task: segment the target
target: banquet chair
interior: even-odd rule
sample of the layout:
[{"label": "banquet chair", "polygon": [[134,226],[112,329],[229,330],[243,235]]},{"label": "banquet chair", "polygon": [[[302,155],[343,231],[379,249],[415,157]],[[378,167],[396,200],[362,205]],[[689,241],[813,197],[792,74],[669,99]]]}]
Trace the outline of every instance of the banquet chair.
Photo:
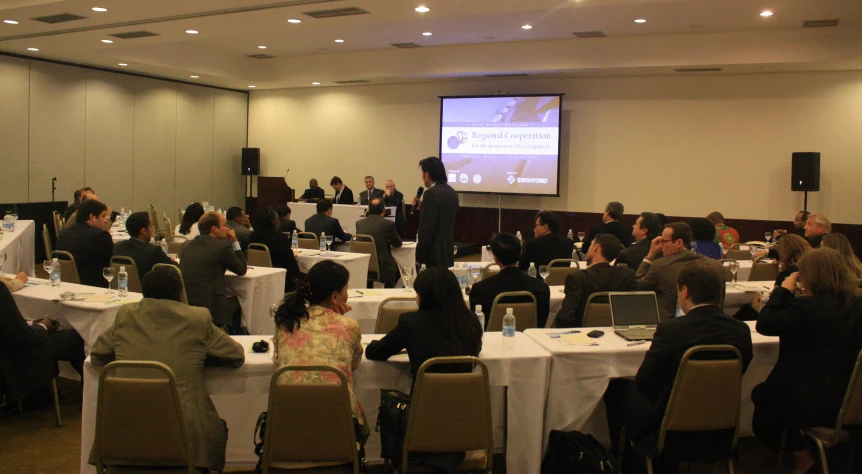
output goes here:
[{"label": "banquet chair", "polygon": [[[674,439],[682,439],[692,433],[714,433],[713,443],[727,438],[727,447],[715,446],[714,455],[726,459],[728,472],[734,474],[733,455],[738,437],[741,402],[742,356],[736,347],[729,345],[702,345],[689,348],[682,356],[658,436],[656,459],[662,458],[663,454],[672,449]],[[652,474],[653,470],[651,459],[647,456],[647,473]]]},{"label": "banquet chair", "polygon": [[98,472],[130,472],[147,468],[145,472],[177,472],[186,470],[191,474],[195,473],[195,464],[179,397],[175,376],[167,365],[153,361],[114,361],[105,366],[99,377],[95,433],[92,455]]},{"label": "banquet chair", "polygon": [[608,296],[608,292],[595,292],[588,297],[585,307],[583,318],[582,327],[612,327],[613,324]]},{"label": "banquet chair", "polygon": [[318,237],[314,233],[308,232],[298,232],[298,243],[300,249],[304,249],[319,250],[320,246]]},{"label": "banquet chair", "polygon": [[50,235],[47,224],[43,224],[42,232],[42,236],[45,249],[45,254],[49,256],[52,252],[52,246],[51,242]]},{"label": "banquet chair", "polygon": [[[844,428],[849,426],[857,430],[862,426],[862,384],[860,378],[862,374],[862,352],[860,352],[851,377],[834,427],[813,427],[802,430],[804,436],[808,437],[817,447],[817,452],[821,467],[821,473],[825,474],[829,473],[827,458],[825,450],[850,441],[850,433]],[[849,473],[853,467],[853,443],[850,443],[851,453],[848,468]]]},{"label": "banquet chair", "polygon": [[[53,366],[53,371],[34,371],[30,370],[33,364],[25,364],[25,366],[16,366],[10,359],[4,342],[0,338],[0,400],[4,399],[9,406],[17,404],[19,413],[24,411],[23,398],[50,384],[54,402],[56,427],[62,427],[62,420],[56,383],[56,378],[59,373],[56,362],[52,361],[46,362]],[[40,379],[33,380],[32,374],[43,375]],[[19,377],[25,373],[31,375],[23,380]],[[38,363],[34,358],[33,362]]]},{"label": "banquet chair", "polygon": [[[180,276],[181,281],[183,280],[180,268],[174,265],[166,264],[162,263],[158,263],[153,266],[153,269],[159,268],[161,266],[168,267],[177,272]],[[183,281],[182,294],[181,299],[181,303],[188,304],[186,289]]]},{"label": "banquet chair", "polygon": [[502,331],[502,320],[506,313],[506,309],[511,307],[516,318],[516,331],[522,332],[537,327],[537,301],[535,295],[526,291],[517,291],[513,292],[504,292],[497,295],[494,299],[490,312],[490,317],[485,332],[493,332]]},{"label": "banquet chair", "polygon": [[62,221],[62,215],[57,211],[53,211],[53,220],[55,232],[55,236],[58,236],[61,230],[63,230],[65,222]]},{"label": "banquet chair", "polygon": [[124,266],[128,275],[128,292],[142,293],[141,279],[135,262],[133,258],[126,256],[112,256],[110,260],[110,264],[114,271],[115,278],[119,275],[120,267]]},{"label": "banquet chair", "polygon": [[[456,472],[492,472],[493,450],[493,435],[488,367],[477,357],[436,357],[423,362],[416,376],[398,473],[429,472],[421,467],[408,464],[408,452],[438,453],[443,452],[465,452],[465,460],[456,468]],[[430,368],[444,364],[472,364],[475,370],[465,373],[431,373]]]},{"label": "banquet chair", "polygon": [[168,239],[169,239],[174,236],[173,231],[173,227],[169,218],[165,215],[163,215],[164,231],[164,237]]},{"label": "banquet chair", "polygon": [[[335,466],[327,468],[325,472],[360,472],[360,462],[347,379],[343,373],[334,367],[309,365],[289,365],[280,368],[271,376],[265,433],[262,437],[265,441],[261,458],[262,473],[266,474],[272,471],[297,473],[306,472],[301,469],[287,469],[282,463],[316,462],[339,463]],[[292,382],[282,377],[287,372],[316,372],[334,376],[334,383],[314,383]]]},{"label": "banquet chair", "polygon": [[754,263],[749,275],[748,281],[775,281],[779,271],[777,263]]},{"label": "banquet chair", "polygon": [[579,271],[578,265],[572,266],[573,260],[571,259],[554,259],[549,262],[548,267],[548,274],[544,281],[548,286],[554,286],[563,285],[568,275]]},{"label": "banquet chair", "polygon": [[51,252],[51,258],[57,258],[61,268],[61,281],[66,283],[81,284],[74,257],[70,252],[55,250]]},{"label": "banquet chair", "polygon": [[272,267],[271,254],[267,245],[258,243],[251,243],[248,247],[247,263],[249,266]]},{"label": "banquet chair", "polygon": [[383,300],[379,305],[374,334],[386,334],[396,327],[401,314],[418,310],[418,305],[415,297],[390,297]]},{"label": "banquet chair", "polygon": [[725,282],[726,283],[731,282],[733,279],[733,275],[728,266],[724,265],[725,262],[737,261],[733,259],[722,259],[717,261],[721,264],[724,270]]},{"label": "banquet chair", "polygon": [[752,258],[750,251],[746,250],[729,250],[725,255],[725,259],[736,260],[751,260]]},{"label": "banquet chair", "polygon": [[185,237],[175,235],[170,238],[166,238],[168,245],[168,253],[179,254],[180,251],[183,245],[188,241]]},{"label": "banquet chair", "polygon": [[[495,263],[488,263],[482,271],[482,280],[489,278],[496,275],[500,273],[500,266]],[[493,270],[492,267],[497,267]]]},{"label": "banquet chair", "polygon": [[355,234],[350,248],[352,253],[370,254],[367,279],[370,282],[375,282],[385,283],[380,280],[379,273],[379,263],[376,246],[376,243],[373,236],[362,234]]}]

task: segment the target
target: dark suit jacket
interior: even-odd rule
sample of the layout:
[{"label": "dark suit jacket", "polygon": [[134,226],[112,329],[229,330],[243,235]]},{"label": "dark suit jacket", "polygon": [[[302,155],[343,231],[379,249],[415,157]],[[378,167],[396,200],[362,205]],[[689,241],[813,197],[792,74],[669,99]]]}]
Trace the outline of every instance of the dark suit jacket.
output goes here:
[{"label": "dark suit jacket", "polygon": [[537,328],[545,328],[549,312],[550,289],[544,282],[530,277],[517,267],[508,267],[502,269],[498,274],[474,284],[471,289],[469,298],[470,308],[475,310],[475,305],[482,305],[482,310],[485,315],[485,322],[486,328],[491,314],[494,298],[502,292],[527,291],[535,295],[537,302]]},{"label": "dark suit jacket", "polygon": [[404,200],[403,193],[396,190],[391,196],[384,196],[384,202],[387,207],[396,207],[395,220],[396,227],[400,232],[404,229],[405,223],[405,219],[403,206]]},{"label": "dark suit jacket", "polygon": [[353,192],[348,186],[344,186],[340,195],[336,192],[335,196],[333,199],[333,204],[355,204],[355,201]]},{"label": "dark suit jacket", "polygon": [[81,284],[98,287],[107,288],[107,282],[102,275],[102,268],[109,267],[114,245],[110,235],[107,231],[92,227],[86,224],[80,224],[76,223],[61,232],[57,239],[56,250],[69,251],[75,259]]},{"label": "dark suit jacket", "polygon": [[231,221],[227,221],[227,225],[230,229],[234,231],[238,241],[243,251],[247,252],[248,246],[250,242],[251,231],[249,228]]},{"label": "dark suit jacket", "polygon": [[[452,349],[449,340],[453,335],[444,333],[439,321],[439,317],[433,311],[421,310],[420,311],[403,313],[399,318],[398,325],[379,341],[373,341],[366,347],[366,358],[375,361],[384,361],[406,349],[410,360],[411,373],[415,376],[422,364],[427,360],[434,357],[453,356],[478,356],[478,352],[474,354],[458,353]],[[481,327],[476,317],[471,317],[469,323],[472,333],[460,335],[463,339],[476,338],[481,340],[482,334]],[[444,365],[431,372],[470,372],[473,367],[460,365]],[[481,350],[481,341],[478,346]]]},{"label": "dark suit jacket", "polygon": [[636,274],[638,279],[637,290],[655,291],[658,301],[660,321],[665,321],[674,317],[676,312],[677,298],[677,281],[679,273],[682,267],[694,261],[701,260],[708,262],[719,279],[724,283],[724,269],[720,263],[702,255],[698,255],[687,249],[677,254],[656,259],[652,264],[644,262],[638,267]]},{"label": "dark suit jacket", "polygon": [[300,273],[299,265],[291,248],[291,238],[279,232],[269,232],[253,231],[250,237],[250,243],[257,243],[266,245],[270,252],[270,257],[274,268],[283,268],[287,271],[285,282],[285,292],[295,291],[295,281]]},{"label": "dark suit jacket", "polygon": [[416,252],[416,262],[420,264],[424,263],[428,268],[435,267],[450,268],[454,263],[454,228],[456,215],[459,207],[459,198],[457,193],[452,187],[445,183],[437,183],[423,193],[418,231],[419,239]]},{"label": "dark suit jacket", "polygon": [[657,436],[682,356],[686,350],[696,345],[729,344],[738,348],[742,356],[743,370],[747,369],[753,354],[750,328],[744,323],[726,316],[717,305],[696,307],[683,317],[659,323],[653,341],[636,376],[636,387],[628,398],[624,412],[624,420],[627,432],[634,442],[646,452],[654,451]]},{"label": "dark suit jacket", "polygon": [[790,291],[779,287],[773,293],[757,319],[757,332],[770,336],[779,336],[779,358],[766,383],[770,400],[755,400],[756,403],[765,402],[777,407],[776,412],[784,414],[785,420],[800,428],[814,426],[834,426],[857,357],[862,347],[862,298],[856,297],[849,306],[830,296],[822,295],[794,297]]},{"label": "dark suit jacket", "polygon": [[346,242],[350,240],[352,236],[344,231],[339,223],[338,219],[328,216],[322,213],[318,213],[308,218],[305,223],[305,231],[314,233],[319,240],[321,233],[325,233],[342,242]]},{"label": "dark suit jacket", "polygon": [[282,218],[277,232],[282,233],[287,232],[292,234],[293,231],[299,231],[296,225],[295,221],[287,219]]},{"label": "dark suit jacket", "polygon": [[628,247],[631,243],[633,239],[630,227],[623,226],[619,221],[612,221],[591,227],[587,237],[583,243],[581,250],[585,255],[588,251],[595,236],[601,233],[610,234],[616,236],[620,241],[624,247]]},{"label": "dark suit jacket", "polygon": [[578,271],[568,275],[565,281],[565,297],[560,310],[555,321],[555,327],[561,328],[578,327],[583,327],[583,318],[587,300],[592,293],[610,291],[630,291],[636,288],[637,281],[633,269],[610,266],[608,262],[602,262],[593,265],[582,271]]},{"label": "dark suit jacket", "polygon": [[234,251],[230,239],[217,239],[208,235],[200,235],[185,243],[180,250],[180,268],[182,272],[189,305],[205,307],[210,310],[215,324],[221,326],[232,324],[233,310],[234,305],[228,301],[229,295],[225,287],[224,281],[225,271],[230,270],[240,276],[245,275],[247,271],[246,258],[242,250]]},{"label": "dark suit jacket", "polygon": [[537,269],[540,266],[549,264],[551,260],[558,259],[571,259],[572,257],[574,243],[571,239],[552,233],[540,237],[527,240],[524,245],[519,263],[519,267],[525,271],[529,268],[530,263],[534,262]]},{"label": "dark suit jacket", "polygon": [[319,187],[315,189],[307,188],[299,199],[316,201],[325,198],[325,192],[323,188]]},{"label": "dark suit jacket", "polygon": [[63,216],[65,220],[69,220],[69,218],[72,214],[76,212],[79,206],[79,203],[74,203],[67,207],[67,208],[64,212]]},{"label": "dark suit jacket", "polygon": [[178,266],[178,264],[169,258],[160,247],[156,246],[135,238],[134,238],[114,244],[113,255],[131,257],[135,262],[137,269],[140,280],[150,271],[155,264],[160,263]]},{"label": "dark suit jacket", "polygon": [[396,229],[395,223],[378,215],[370,215],[356,222],[356,228],[357,234],[361,234],[368,235],[374,238],[376,250],[378,258],[378,273],[380,280],[393,287],[400,277],[398,266],[393,257],[391,251],[391,247],[402,247],[402,240]]},{"label": "dark suit jacket", "polygon": [[649,252],[652,240],[649,236],[634,243],[621,251],[616,260],[616,264],[624,263],[631,269],[635,270],[639,267],[643,260]]},{"label": "dark suit jacket", "polygon": [[373,188],[371,191],[371,197],[369,200],[369,191],[366,189],[359,192],[360,200],[360,205],[368,205],[369,202],[375,198],[384,198],[385,191],[381,189]]}]

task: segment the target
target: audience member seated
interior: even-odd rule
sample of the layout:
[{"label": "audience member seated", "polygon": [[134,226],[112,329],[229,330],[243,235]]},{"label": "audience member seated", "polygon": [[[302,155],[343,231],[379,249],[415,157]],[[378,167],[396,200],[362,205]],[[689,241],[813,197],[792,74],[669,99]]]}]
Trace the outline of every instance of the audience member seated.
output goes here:
[{"label": "audience member seated", "polygon": [[186,238],[187,240],[191,240],[200,235],[198,228],[198,223],[205,212],[202,205],[199,203],[191,203],[186,209],[184,214],[183,214],[181,223],[177,225],[174,231],[174,235]]},{"label": "audience member seated", "polygon": [[400,277],[398,265],[393,258],[391,248],[401,248],[402,240],[397,230],[395,222],[388,220],[384,217],[386,210],[382,198],[373,198],[368,206],[368,212],[366,217],[356,222],[356,228],[357,234],[369,235],[374,238],[378,261],[378,278],[384,282],[386,288],[394,288]]},{"label": "audience member seated", "polygon": [[[803,211],[798,212],[795,216],[793,223],[793,229],[791,233],[795,234],[801,237],[805,237],[805,225],[810,215],[808,211]],[[787,230],[783,229],[776,229],[773,233],[773,240],[776,242],[784,236],[788,234]]]},{"label": "audience member seated", "polygon": [[240,207],[235,206],[230,208],[226,211],[226,217],[227,225],[235,234],[242,250],[247,251],[251,233],[249,217]]},{"label": "audience member seated", "polygon": [[[370,433],[363,408],[359,403],[354,391],[352,371],[359,367],[362,357],[361,333],[357,321],[343,315],[352,309],[347,303],[349,274],[346,268],[330,260],[317,262],[310,270],[304,280],[297,280],[297,292],[285,300],[275,314],[276,331],[274,339],[277,366],[298,365],[318,365],[335,367],[343,373],[347,381],[357,441],[363,445]],[[287,372],[281,376],[279,383],[289,382],[318,384],[331,382],[329,375],[318,372]],[[303,463],[292,467],[314,468],[320,464]]]},{"label": "audience member seated", "polygon": [[854,252],[848,239],[844,234],[838,233],[830,233],[822,236],[820,248],[830,248],[837,251],[841,255],[843,260],[847,263],[854,278],[858,280],[862,280],[862,263]]},{"label": "audience member seated", "polygon": [[724,258],[723,248],[719,244],[714,241],[717,232],[716,228],[710,220],[705,218],[692,218],[689,222],[692,234],[692,239],[691,250],[698,255],[702,255],[715,260],[720,260]]},{"label": "audience member seated", "polygon": [[778,361],[766,381],[754,388],[751,398],[754,403],[753,430],[756,437],[769,447],[793,452],[795,460],[793,473],[804,473],[815,464],[815,458],[799,430],[810,427],[834,427],[852,373],[862,345],[862,299],[854,296],[856,282],[839,253],[828,248],[809,251],[798,262],[799,272],[791,275],[773,293],[757,319],[757,333],[779,337]]},{"label": "audience member seated", "polygon": [[574,242],[570,239],[559,234],[561,225],[561,221],[558,215],[551,211],[540,211],[537,215],[534,231],[535,238],[526,240],[519,262],[519,267],[525,271],[529,268],[530,263],[534,263],[537,269],[543,265],[548,265],[553,259],[571,259],[573,254]]},{"label": "audience member seated", "polygon": [[335,176],[331,179],[330,184],[333,188],[335,192],[333,200],[333,204],[342,204],[351,205],[356,203],[353,195],[353,191],[348,187],[344,185],[342,180],[339,176]]},{"label": "audience member seated", "polygon": [[[105,221],[102,225],[102,230],[110,231],[114,214],[110,206],[107,206],[107,217]],[[99,197],[97,196],[91,191],[83,191],[81,195],[81,202],[88,200],[100,201]],[[65,230],[73,226],[77,220],[77,208],[66,221],[64,228]]]},{"label": "audience member seated", "polygon": [[592,293],[614,291],[631,291],[636,288],[637,282],[634,269],[612,266],[608,263],[616,259],[622,248],[621,244],[617,238],[610,234],[597,234],[586,256],[587,269],[569,274],[565,281],[565,297],[555,322],[555,326],[559,328],[582,327],[585,308],[588,299]]},{"label": "audience member seated", "polygon": [[635,242],[630,246],[621,251],[616,260],[616,265],[626,264],[630,269],[637,269],[642,262],[644,257],[648,254],[652,240],[659,236],[662,231],[661,221],[658,215],[650,212],[641,213],[633,227],[631,234]]},{"label": "audience member seated", "polygon": [[321,233],[331,236],[341,242],[348,242],[352,239],[352,235],[345,232],[337,218],[332,218],[332,202],[326,199],[319,200],[316,207],[317,213],[305,220],[305,231],[314,233],[319,240]]},{"label": "audience member seated", "polygon": [[477,305],[481,305],[485,318],[485,326],[487,326],[491,313],[493,302],[497,295],[504,292],[527,291],[533,294],[537,301],[537,327],[542,328],[546,326],[549,311],[550,289],[543,281],[530,277],[518,267],[518,258],[521,252],[521,243],[513,234],[503,232],[495,235],[490,242],[491,251],[496,264],[500,266],[500,273],[474,284],[469,293],[470,308],[475,309]]},{"label": "audience member seated", "polygon": [[314,203],[324,199],[325,195],[323,188],[320,188],[316,179],[311,179],[309,182],[309,189],[306,189],[302,195],[296,200],[304,202]]},{"label": "audience member seated", "polygon": [[[805,224],[804,231],[804,236],[809,242],[812,248],[819,248],[823,237],[831,232],[831,221],[821,214],[810,214]],[[757,251],[752,258],[760,258],[766,256],[775,259],[779,259],[780,255],[776,247],[771,248],[773,249]]]},{"label": "audience member seated", "polygon": [[113,256],[128,256],[134,259],[139,278],[142,278],[149,273],[154,265],[160,263],[177,266],[178,264],[168,257],[164,251],[159,247],[149,243],[154,233],[154,229],[147,212],[137,212],[130,215],[125,223],[130,239],[116,243],[113,248]]},{"label": "audience member seated", "polygon": [[[637,270],[636,275],[638,279],[637,290],[655,291],[658,300],[660,321],[665,321],[676,316],[677,312],[677,281],[680,269],[694,261],[701,260],[707,261],[717,277],[724,281],[724,270],[719,262],[694,253],[690,250],[691,234],[691,229],[688,224],[676,222],[666,225],[661,236],[653,240],[649,253]],[[658,252],[662,253],[663,257],[657,258]]]},{"label": "audience member seated", "polygon": [[64,212],[63,216],[66,221],[70,220],[71,215],[76,211],[81,202],[81,198],[85,193],[90,194],[94,194],[94,190],[89,187],[84,187],[74,192],[74,200],[73,204],[68,207]]},{"label": "audience member seated", "polygon": [[300,276],[299,266],[291,247],[291,238],[282,233],[277,231],[278,219],[278,214],[268,207],[256,213],[253,224],[254,230],[250,237],[250,243],[264,244],[268,247],[273,268],[284,268],[286,272],[284,292],[294,291],[296,278]]},{"label": "audience member seated", "polygon": [[622,203],[616,202],[609,202],[606,207],[602,219],[602,224],[591,228],[581,248],[581,252],[585,255],[588,251],[594,238],[601,233],[614,235],[627,248],[631,243],[631,232],[622,225],[619,221],[623,217],[624,211],[624,207]]},{"label": "audience member seated", "polygon": [[[609,429],[614,447],[619,440],[620,420],[625,425],[626,433],[638,452],[649,455],[656,455],[658,434],[683,354],[692,347],[700,345],[731,345],[737,348],[742,356],[743,372],[748,368],[753,356],[751,330],[746,324],[726,316],[720,307],[723,297],[724,279],[715,274],[712,261],[702,257],[684,267],[678,272],[677,286],[678,304],[686,316],[662,322],[658,325],[651,345],[637,373],[635,380],[613,379],[605,395]],[[730,454],[715,452],[718,447],[729,448],[732,430],[715,432],[669,433],[664,453],[670,460],[679,457],[681,461]]]},{"label": "audience member seated", "polygon": [[93,366],[103,366],[116,360],[141,360],[162,362],[170,368],[176,379],[181,407],[196,467],[222,472],[225,462],[225,451],[228,433],[225,422],[221,420],[206,389],[203,371],[204,364],[237,367],[243,365],[245,359],[244,348],[215,326],[207,309],[181,303],[183,283],[178,273],[169,268],[161,267],[150,272],[143,278],[142,289],[144,297],[141,301],[121,306],[113,325],[97,339],[90,353]]},{"label": "audience member seated", "polygon": [[295,221],[290,219],[291,215],[291,211],[290,207],[285,204],[277,206],[276,211],[279,217],[278,233],[287,233],[291,234],[295,231],[299,231],[296,225]]},{"label": "audience member seated", "polygon": [[27,282],[29,278],[24,272],[19,272],[14,278],[10,278],[0,275],[0,279],[10,292],[14,292],[24,287]]},{"label": "audience member seated", "polygon": [[375,189],[375,179],[371,176],[365,176],[364,181],[366,189],[360,195],[360,205],[368,205],[371,200],[375,198],[384,198],[384,191],[380,189]]},{"label": "audience member seated", "polygon": [[207,212],[200,220],[198,227],[200,234],[180,249],[180,264],[187,294],[188,304],[195,306],[201,306],[209,309],[215,324],[232,334],[241,334],[241,310],[237,297],[230,294],[225,287],[224,278],[225,271],[229,270],[242,277],[247,272],[246,257],[240,247],[234,232],[227,227],[225,217],[215,212]]},{"label": "audience member seated", "polygon": [[725,248],[740,242],[738,231],[726,225],[723,214],[717,211],[708,214],[706,218],[712,222],[717,232],[714,238],[714,242]]},{"label": "audience member seated", "polygon": [[102,203],[94,199],[86,199],[81,204],[76,212],[76,223],[59,233],[56,244],[56,250],[71,252],[75,260],[81,284],[91,286],[107,288],[107,282],[102,275],[102,269],[110,265],[110,259],[113,254],[113,241],[110,235],[104,228],[105,224],[108,220],[108,208]]}]

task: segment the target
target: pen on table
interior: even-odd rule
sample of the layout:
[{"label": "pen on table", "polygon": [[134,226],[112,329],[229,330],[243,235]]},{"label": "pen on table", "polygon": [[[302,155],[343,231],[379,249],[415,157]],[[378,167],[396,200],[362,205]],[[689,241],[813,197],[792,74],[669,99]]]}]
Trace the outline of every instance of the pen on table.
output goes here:
[{"label": "pen on table", "polygon": [[637,341],[628,343],[627,346],[630,346],[628,347],[644,344],[648,341],[642,340],[641,341]]},{"label": "pen on table", "polygon": [[771,288],[767,286],[764,286],[762,287],[768,290],[771,290]]}]

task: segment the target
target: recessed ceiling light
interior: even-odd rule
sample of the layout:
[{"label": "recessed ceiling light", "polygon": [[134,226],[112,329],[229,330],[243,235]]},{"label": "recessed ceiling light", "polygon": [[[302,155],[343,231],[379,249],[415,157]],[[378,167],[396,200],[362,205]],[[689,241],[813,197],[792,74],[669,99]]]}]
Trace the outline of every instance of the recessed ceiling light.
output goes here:
[{"label": "recessed ceiling light", "polygon": [[302,20],[294,18],[291,18],[287,20],[289,23],[295,24],[298,24],[302,22]]},{"label": "recessed ceiling light", "polygon": [[344,40],[342,39],[335,39],[334,41],[337,43],[344,43]]},{"label": "recessed ceiling light", "polygon": [[37,48],[29,47],[31,48],[27,48],[27,50],[32,51],[39,51],[39,49]]},{"label": "recessed ceiling light", "polygon": [[773,12],[769,10],[765,10],[760,13],[760,16],[765,17],[769,17],[773,15]]},{"label": "recessed ceiling light", "polygon": [[126,63],[119,63],[118,65],[122,67],[125,67],[129,65]]},{"label": "recessed ceiling light", "polygon": [[267,49],[267,46],[261,45],[257,47],[260,49]]},{"label": "recessed ceiling light", "polygon": [[531,25],[527,24],[522,26],[522,29],[527,30],[529,30],[533,28]]},{"label": "recessed ceiling light", "polygon": [[249,85],[248,88],[254,88],[257,86],[253,85]]},{"label": "recessed ceiling light", "polygon": [[312,85],[320,85],[320,83],[318,82],[313,82]]},{"label": "recessed ceiling light", "polygon": [[633,21],[635,21],[635,23],[644,23],[647,21],[644,19],[637,19]]},{"label": "recessed ceiling light", "polygon": [[425,36],[432,36],[432,33],[430,32],[423,32],[422,35]]},{"label": "recessed ceiling light", "polygon": [[430,11],[430,8],[429,8],[425,6],[420,6],[416,8],[415,9],[416,12],[425,13]]},{"label": "recessed ceiling light", "polygon": [[189,77],[196,79],[200,77],[201,76],[196,75],[192,75]]},{"label": "recessed ceiling light", "polygon": [[8,24],[17,25],[18,23],[18,21],[12,20],[3,20],[4,23]]},{"label": "recessed ceiling light", "polygon": [[109,44],[113,43],[113,40],[106,39],[102,39],[101,42]]},{"label": "recessed ceiling light", "polygon": [[198,34],[199,32],[200,31],[190,29],[185,31],[188,34]]},{"label": "recessed ceiling light", "polygon": [[101,7],[93,7],[92,10],[98,12],[107,12],[107,8]]}]

